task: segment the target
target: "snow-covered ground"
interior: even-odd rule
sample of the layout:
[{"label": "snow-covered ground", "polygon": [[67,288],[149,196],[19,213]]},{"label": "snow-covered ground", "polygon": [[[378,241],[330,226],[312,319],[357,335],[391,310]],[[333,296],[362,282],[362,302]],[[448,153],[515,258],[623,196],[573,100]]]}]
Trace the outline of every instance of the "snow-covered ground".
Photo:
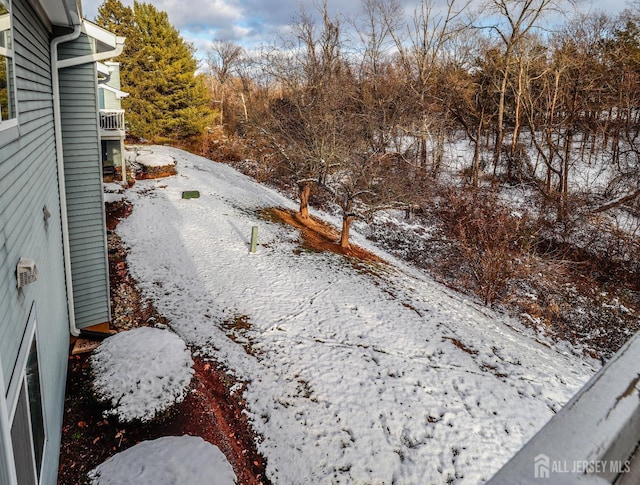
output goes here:
[{"label": "snow-covered ground", "polygon": [[[257,212],[271,206],[295,208],[295,203],[227,167],[170,147],[151,147],[154,154],[176,158],[178,175],[165,179],[140,181],[125,193],[135,209],[116,229],[127,247],[129,268],[145,294],[171,322],[172,329],[202,354],[224,363],[246,385],[244,392],[254,429],[262,438],[258,448],[266,457],[268,478],[279,484],[334,483],[400,484],[481,483],[489,479],[592,375],[597,365],[551,348],[522,331],[518,324],[443,287],[419,271],[385,253],[355,233],[352,241],[380,255],[389,264],[356,262],[338,255],[299,250],[297,229],[263,220]],[[259,226],[259,250],[249,254],[251,226]],[[200,199],[181,199],[184,190],[199,190]]]}]

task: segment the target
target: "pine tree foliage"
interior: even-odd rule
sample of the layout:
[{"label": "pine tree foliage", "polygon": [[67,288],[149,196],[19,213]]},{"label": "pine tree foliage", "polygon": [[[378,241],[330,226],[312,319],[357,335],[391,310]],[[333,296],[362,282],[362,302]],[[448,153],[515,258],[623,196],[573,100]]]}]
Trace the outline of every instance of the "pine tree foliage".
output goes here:
[{"label": "pine tree foliage", "polygon": [[135,136],[158,141],[164,139],[185,139],[202,133],[205,126],[210,122],[211,114],[209,110],[207,92],[202,79],[196,72],[198,67],[194,54],[194,48],[181,37],[179,31],[171,25],[167,13],[159,10],[151,4],[134,2],[133,8],[124,6],[119,0],[104,0],[95,22],[115,33],[127,37],[126,48],[120,58],[121,68],[122,89],[130,94],[122,103],[127,112],[128,132]]},{"label": "pine tree foliage", "polygon": [[131,67],[139,42],[139,36],[134,17],[133,9],[124,5],[118,0],[105,0],[103,4],[98,8],[98,14],[95,20],[96,23],[114,34],[125,37],[126,39],[123,53],[119,56],[117,60],[120,64],[120,70],[121,84],[127,92],[132,84]]}]

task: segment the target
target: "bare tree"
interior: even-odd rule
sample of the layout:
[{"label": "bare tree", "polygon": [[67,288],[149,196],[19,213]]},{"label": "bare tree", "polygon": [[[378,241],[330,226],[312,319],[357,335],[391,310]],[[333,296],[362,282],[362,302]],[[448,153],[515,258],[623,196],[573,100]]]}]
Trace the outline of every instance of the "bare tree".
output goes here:
[{"label": "bare tree", "polygon": [[398,168],[391,172],[390,163],[406,164],[400,154],[388,152],[388,136],[404,103],[398,102],[404,92],[398,85],[399,79],[384,51],[393,46],[386,21],[376,13],[376,8],[386,8],[384,2],[368,3],[367,25],[359,31],[366,46],[358,62],[345,54],[343,25],[340,18],[331,18],[324,3],[318,10],[318,22],[303,9],[280,50],[273,53],[266,65],[279,87],[277,98],[272,100],[261,131],[280,156],[285,170],[298,188],[301,218],[308,218],[309,197],[320,193],[329,197],[342,211],[343,223],[340,244],[348,247],[352,220],[370,221],[373,213],[385,207],[402,206],[397,180],[407,180],[405,171]]},{"label": "bare tree", "polygon": [[226,101],[226,93],[227,87],[232,77],[237,71],[243,61],[244,49],[239,45],[233,42],[219,39],[216,39],[212,42],[210,50],[207,54],[206,58],[206,62],[211,78],[216,80],[219,91],[220,100],[216,100],[219,104],[220,118],[220,124],[224,125],[224,117]]},{"label": "bare tree", "polygon": [[378,154],[370,153],[366,150],[361,152],[353,151],[340,169],[334,173],[327,182],[327,187],[333,195],[342,212],[342,224],[339,244],[343,247],[349,247],[350,232],[353,221],[357,220],[370,223],[377,212],[389,209],[403,209],[407,207],[406,199],[408,186],[404,177],[404,169],[405,163],[396,153]]},{"label": "bare tree", "polygon": [[497,112],[495,128],[496,131],[493,162],[496,170],[503,148],[504,132],[504,123],[506,96],[510,71],[516,58],[517,49],[531,31],[542,27],[540,22],[546,14],[553,12],[562,12],[565,4],[570,5],[574,4],[573,0],[486,0],[482,7],[485,13],[485,18],[496,18],[495,22],[488,27],[484,25],[478,27],[484,29],[488,28],[495,33],[503,44],[502,63],[500,70],[498,111]]},{"label": "bare tree", "polygon": [[372,152],[384,153],[388,150],[394,135],[394,128],[402,122],[403,115],[407,110],[407,100],[404,94],[405,83],[392,61],[392,50],[395,46],[392,36],[392,30],[400,28],[402,14],[398,3],[381,0],[363,0],[364,13],[361,23],[356,26],[363,49],[357,72],[358,84],[357,101],[364,126]]},{"label": "bare tree", "polygon": [[[437,72],[438,60],[455,34],[465,28],[461,21],[463,13],[471,2],[467,0],[447,0],[444,12],[436,9],[434,0],[422,0],[414,12],[405,37],[402,33],[389,28],[395,42],[400,64],[408,81],[407,86],[413,96],[413,103],[416,107],[417,125],[408,131],[419,140],[418,164],[426,169],[429,139],[432,132],[437,132],[439,137],[444,136],[444,130],[435,123],[438,119],[437,100],[433,96],[433,79]],[[436,155],[433,165],[434,170],[438,166],[440,161]],[[390,27],[394,18],[387,17]]]},{"label": "bare tree", "polygon": [[308,204],[314,187],[324,187],[329,174],[337,168],[345,157],[345,135],[350,129],[349,118],[346,114],[346,106],[354,97],[347,92],[354,84],[342,48],[343,36],[341,19],[329,17],[326,2],[319,9],[322,20],[319,24],[304,9],[295,20],[289,36],[283,39],[279,49],[274,49],[264,58],[263,68],[279,87],[277,98],[272,100],[260,128],[261,133],[266,137],[283,160],[283,165],[298,187],[300,202],[300,214],[303,219],[308,218]]},{"label": "bare tree", "polygon": [[445,108],[462,128],[474,149],[470,178],[473,186],[478,188],[481,165],[481,152],[483,135],[489,124],[492,110],[490,92],[491,80],[483,66],[478,60],[487,52],[488,47],[478,31],[469,30],[458,36],[456,47],[456,56],[443,66],[440,82],[440,96]]}]

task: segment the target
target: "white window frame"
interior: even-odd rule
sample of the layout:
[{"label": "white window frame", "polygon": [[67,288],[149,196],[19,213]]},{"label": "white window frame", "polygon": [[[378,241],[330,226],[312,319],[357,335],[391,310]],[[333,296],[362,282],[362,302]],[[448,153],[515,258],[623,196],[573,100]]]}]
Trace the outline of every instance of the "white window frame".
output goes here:
[{"label": "white window frame", "polygon": [[[13,425],[21,391],[25,392],[27,397],[27,409],[29,405],[29,392],[27,378],[27,365],[28,359],[33,343],[35,343],[38,356],[39,378],[39,382],[42,401],[43,397],[42,367],[40,363],[41,350],[39,340],[37,337],[37,323],[35,315],[35,307],[32,307],[12,376],[11,376],[6,396],[8,416],[9,433]],[[31,432],[28,437],[30,441],[35,475],[38,479],[38,483],[42,483],[42,476],[43,466],[45,462],[48,438],[46,423],[46,410],[43,402],[41,402],[44,438],[40,469],[36,469],[35,450],[30,412],[27,413],[28,419],[28,425]],[[15,460],[12,465],[15,471]],[[13,447],[12,440],[8,444]]]},{"label": "white window frame", "polygon": [[0,24],[8,24],[8,30],[6,25],[0,25],[0,31],[9,30],[10,34],[11,43],[9,48],[0,47],[0,62],[4,62],[5,58],[10,60],[13,66],[11,71],[6,74],[12,77],[10,86],[13,91],[13,99],[15,104],[12,108],[15,116],[6,120],[2,120],[0,110],[0,146],[1,146],[17,138],[19,134],[18,129],[17,91],[15,71],[16,71],[14,49],[13,23],[12,20],[13,16],[12,11],[12,0],[0,0],[0,1],[9,11],[8,17],[0,19]]},{"label": "white window frame", "polygon": [[[4,468],[5,472],[5,476],[9,481],[9,485],[13,485],[17,483],[17,479],[16,474],[12,451],[11,430],[11,422],[8,416],[7,402],[4,396],[0,396],[0,440],[2,440],[2,448],[3,452],[0,458],[0,469]],[[0,365],[0,389],[5,390],[3,373]]]}]

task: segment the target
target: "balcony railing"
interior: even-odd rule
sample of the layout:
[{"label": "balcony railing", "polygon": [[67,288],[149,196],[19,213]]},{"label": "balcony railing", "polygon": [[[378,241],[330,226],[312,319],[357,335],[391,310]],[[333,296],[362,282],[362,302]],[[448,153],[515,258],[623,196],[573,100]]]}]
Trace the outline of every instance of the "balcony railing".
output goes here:
[{"label": "balcony railing", "polygon": [[608,484],[623,485],[640,483],[640,358],[640,334],[636,334],[604,367],[600,369],[584,387],[489,481],[488,485],[537,484]]},{"label": "balcony railing", "polygon": [[121,109],[119,110],[110,110],[102,109],[99,111],[100,121],[100,129],[104,131],[124,132],[125,128],[124,115],[125,111]]}]

